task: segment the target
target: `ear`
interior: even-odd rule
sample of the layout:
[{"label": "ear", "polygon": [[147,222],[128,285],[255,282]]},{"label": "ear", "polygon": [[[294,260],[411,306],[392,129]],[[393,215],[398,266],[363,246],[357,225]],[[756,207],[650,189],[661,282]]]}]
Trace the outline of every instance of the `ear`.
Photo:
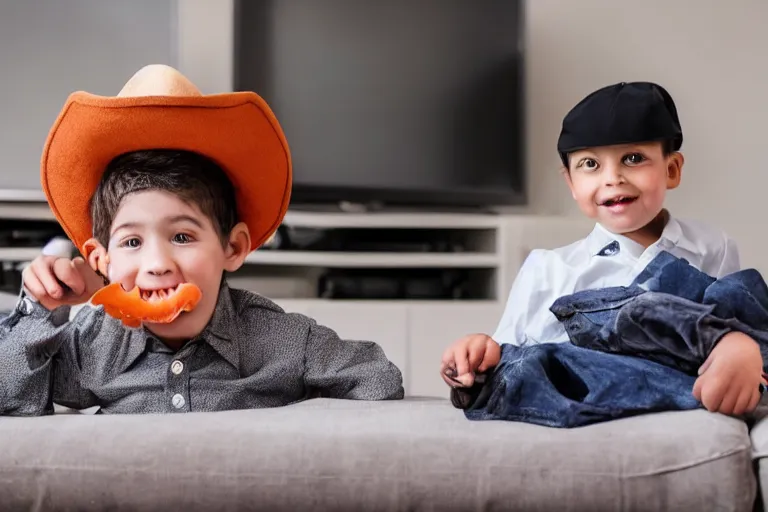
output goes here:
[{"label": "ear", "polygon": [[95,238],[90,238],[84,243],[81,251],[90,266],[95,272],[100,273],[102,277],[107,277],[108,273],[107,267],[109,263],[109,259],[106,248]]},{"label": "ear", "polygon": [[681,181],[682,170],[684,163],[684,158],[682,153],[676,152],[669,156],[667,164],[667,189],[673,189],[678,187]]},{"label": "ear", "polygon": [[568,186],[572,196],[574,200],[576,200],[576,196],[572,179],[569,169],[563,166],[561,168],[561,172]]},{"label": "ear", "polygon": [[248,228],[245,223],[240,222],[231,230],[225,250],[225,270],[229,272],[233,272],[239,269],[243,264],[250,251],[251,240]]}]

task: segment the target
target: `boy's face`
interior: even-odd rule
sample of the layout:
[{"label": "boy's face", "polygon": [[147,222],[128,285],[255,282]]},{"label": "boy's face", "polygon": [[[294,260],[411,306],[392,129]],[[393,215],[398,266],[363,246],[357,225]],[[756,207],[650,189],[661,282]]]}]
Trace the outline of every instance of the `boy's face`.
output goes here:
[{"label": "boy's face", "polygon": [[194,310],[181,315],[170,324],[145,324],[148,329],[163,340],[188,340],[199,334],[209,322],[216,305],[223,271],[235,271],[242,263],[249,249],[247,229],[241,223],[233,229],[228,246],[223,246],[217,231],[211,221],[197,206],[189,204],[169,192],[153,190],[130,194],[123,199],[112,224],[108,249],[110,282],[119,282],[126,291],[136,286],[143,292],[171,288],[186,282],[195,284],[202,290],[202,298]]},{"label": "boy's face", "polygon": [[642,229],[655,219],[662,210],[666,191],[679,186],[683,161],[682,155],[677,152],[664,157],[661,143],[645,143],[639,144],[608,146],[576,151],[570,155],[568,171],[565,176],[573,197],[584,214],[600,223],[611,232],[618,234],[628,234]]}]

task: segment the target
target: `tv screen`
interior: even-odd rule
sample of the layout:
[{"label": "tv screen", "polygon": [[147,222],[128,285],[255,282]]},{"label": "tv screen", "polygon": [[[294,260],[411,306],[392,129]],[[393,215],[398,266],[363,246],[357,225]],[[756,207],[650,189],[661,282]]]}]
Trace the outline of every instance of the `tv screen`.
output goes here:
[{"label": "tv screen", "polygon": [[257,92],[270,104],[286,134],[295,169],[292,203],[343,202],[429,206],[480,206],[522,204],[526,201],[524,188],[523,29],[523,0],[243,0],[235,3],[235,41],[234,88]]}]

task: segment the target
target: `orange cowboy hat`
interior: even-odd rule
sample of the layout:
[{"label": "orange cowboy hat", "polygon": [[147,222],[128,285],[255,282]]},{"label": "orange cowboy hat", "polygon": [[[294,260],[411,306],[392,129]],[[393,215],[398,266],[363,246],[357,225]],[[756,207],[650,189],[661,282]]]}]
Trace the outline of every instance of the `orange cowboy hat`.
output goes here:
[{"label": "orange cowboy hat", "polygon": [[248,226],[252,241],[251,250],[256,249],[274,233],[283,219],[290,199],[292,171],[289,147],[278,121],[265,101],[253,92],[202,95],[196,86],[175,69],[164,65],[150,65],[139,70],[125,85],[116,97],[105,97],[82,92],[71,93],[50,132],[42,153],[41,170],[42,187],[52,211],[69,237],[82,252],[85,241],[93,236],[89,202],[109,161],[124,153],[147,149],[173,149],[193,151],[208,157],[222,168],[235,187],[239,218]]}]

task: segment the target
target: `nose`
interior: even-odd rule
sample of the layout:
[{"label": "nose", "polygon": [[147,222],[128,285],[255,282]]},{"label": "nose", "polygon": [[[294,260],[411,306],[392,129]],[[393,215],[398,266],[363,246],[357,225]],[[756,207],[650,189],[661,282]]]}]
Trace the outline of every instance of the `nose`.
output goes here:
[{"label": "nose", "polygon": [[602,175],[603,177],[604,185],[609,186],[614,186],[622,184],[626,181],[623,175],[623,170],[622,166],[617,164],[609,163],[610,164],[604,165]]},{"label": "nose", "polygon": [[173,272],[174,264],[170,252],[167,247],[160,243],[145,244],[142,256],[143,256],[142,266],[144,271],[150,275],[159,276],[165,275]]}]

